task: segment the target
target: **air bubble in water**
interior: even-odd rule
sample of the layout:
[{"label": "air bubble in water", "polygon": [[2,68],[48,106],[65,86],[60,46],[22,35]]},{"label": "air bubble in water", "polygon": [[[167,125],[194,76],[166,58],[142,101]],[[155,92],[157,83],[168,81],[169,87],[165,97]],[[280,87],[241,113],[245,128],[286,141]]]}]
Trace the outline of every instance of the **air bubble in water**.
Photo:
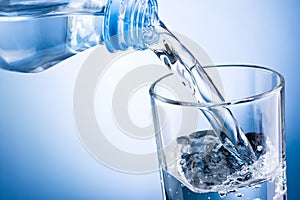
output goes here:
[{"label": "air bubble in water", "polygon": [[257,146],[257,151],[260,152],[262,151],[264,147],[260,145]]},{"label": "air bubble in water", "polygon": [[235,196],[239,198],[244,196],[245,195],[241,193],[237,193]]},{"label": "air bubble in water", "polygon": [[219,191],[218,193],[221,198],[225,198],[227,196],[227,192],[225,191]]},{"label": "air bubble in water", "polygon": [[237,191],[237,189],[232,189],[227,191],[229,192],[227,193],[233,194],[231,193],[236,193]]}]

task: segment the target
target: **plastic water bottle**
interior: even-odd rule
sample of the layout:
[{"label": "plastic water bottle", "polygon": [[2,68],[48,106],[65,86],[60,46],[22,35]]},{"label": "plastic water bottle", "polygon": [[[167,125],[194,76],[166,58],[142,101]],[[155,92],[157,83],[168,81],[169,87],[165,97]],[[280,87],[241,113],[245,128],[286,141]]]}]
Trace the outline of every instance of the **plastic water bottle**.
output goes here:
[{"label": "plastic water bottle", "polygon": [[99,44],[105,44],[109,51],[126,50],[129,46],[138,49],[145,49],[146,47],[143,28],[151,26],[157,19],[157,4],[156,0],[54,0],[50,1],[46,0],[0,0],[0,67],[7,70],[23,72],[38,72],[48,68],[73,55]]}]

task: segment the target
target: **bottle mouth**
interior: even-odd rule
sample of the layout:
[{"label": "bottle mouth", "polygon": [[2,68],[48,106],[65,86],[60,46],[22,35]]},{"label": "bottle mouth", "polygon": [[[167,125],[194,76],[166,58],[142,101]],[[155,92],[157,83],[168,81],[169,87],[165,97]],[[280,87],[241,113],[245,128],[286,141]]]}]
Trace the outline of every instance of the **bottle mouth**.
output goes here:
[{"label": "bottle mouth", "polygon": [[104,18],[104,38],[107,49],[111,52],[114,52],[118,50],[127,50],[130,46],[138,50],[142,50],[148,48],[144,40],[144,34],[145,28],[153,26],[153,24],[157,17],[157,4],[156,0],[108,0],[108,1]]}]

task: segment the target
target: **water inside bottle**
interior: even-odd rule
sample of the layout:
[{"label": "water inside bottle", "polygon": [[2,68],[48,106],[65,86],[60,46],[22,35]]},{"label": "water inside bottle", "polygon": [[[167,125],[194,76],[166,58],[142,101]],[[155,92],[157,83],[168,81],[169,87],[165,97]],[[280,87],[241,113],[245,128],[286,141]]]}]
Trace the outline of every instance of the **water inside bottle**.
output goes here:
[{"label": "water inside bottle", "polygon": [[22,1],[16,1],[17,5],[12,2],[4,1],[0,1],[0,67],[12,71],[25,72],[37,72],[42,71],[78,53],[103,42],[102,31],[102,24],[105,5],[100,1],[88,1],[83,4],[69,4],[68,1],[57,1],[48,2],[32,1],[22,4]]}]

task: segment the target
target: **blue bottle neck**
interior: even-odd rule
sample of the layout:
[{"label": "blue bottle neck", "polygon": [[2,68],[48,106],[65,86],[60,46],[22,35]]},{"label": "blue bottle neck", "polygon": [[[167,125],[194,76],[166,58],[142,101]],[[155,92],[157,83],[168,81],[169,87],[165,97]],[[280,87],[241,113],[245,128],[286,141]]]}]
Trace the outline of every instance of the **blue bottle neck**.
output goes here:
[{"label": "blue bottle neck", "polygon": [[159,20],[157,16],[157,4],[156,0],[108,0],[108,3],[106,5],[106,10],[104,20],[104,39],[107,47],[109,51],[113,52],[119,50],[125,50],[132,46],[135,49],[141,50],[147,48],[147,43],[144,38],[147,31],[154,27]]}]

